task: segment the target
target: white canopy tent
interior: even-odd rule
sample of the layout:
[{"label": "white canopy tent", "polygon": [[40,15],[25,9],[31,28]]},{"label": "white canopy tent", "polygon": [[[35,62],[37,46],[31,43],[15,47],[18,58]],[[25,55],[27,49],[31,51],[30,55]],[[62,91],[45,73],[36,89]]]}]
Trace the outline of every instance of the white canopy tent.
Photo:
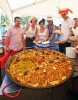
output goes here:
[{"label": "white canopy tent", "polygon": [[16,14],[22,15],[26,15],[29,16],[27,15],[34,16],[44,16],[53,15],[51,16],[59,18],[58,10],[56,6],[60,7],[61,8],[65,8],[63,7],[70,8],[73,12],[73,14],[69,14],[69,16],[73,17],[71,18],[78,17],[78,9],[77,11],[78,7],[78,0],[0,0],[0,6],[3,10],[8,16],[10,19],[11,20],[13,20],[13,15]]}]

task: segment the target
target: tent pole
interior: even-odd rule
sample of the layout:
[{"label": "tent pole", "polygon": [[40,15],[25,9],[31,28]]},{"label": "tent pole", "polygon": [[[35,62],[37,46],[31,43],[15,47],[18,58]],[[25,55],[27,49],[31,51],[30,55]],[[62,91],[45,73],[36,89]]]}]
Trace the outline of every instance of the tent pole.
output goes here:
[{"label": "tent pole", "polygon": [[14,19],[13,12],[12,10],[11,12],[12,24],[13,24]]}]

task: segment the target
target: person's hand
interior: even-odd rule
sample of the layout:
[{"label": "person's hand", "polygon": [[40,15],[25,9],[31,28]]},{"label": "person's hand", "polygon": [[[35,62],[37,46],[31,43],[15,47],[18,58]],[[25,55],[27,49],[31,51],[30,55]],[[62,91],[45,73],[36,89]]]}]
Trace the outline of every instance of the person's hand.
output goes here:
[{"label": "person's hand", "polygon": [[23,46],[23,50],[27,49],[25,48],[27,47]]},{"label": "person's hand", "polygon": [[78,55],[78,48],[75,49],[75,50]]},{"label": "person's hand", "polygon": [[28,34],[25,36],[28,38],[30,38],[30,35]]},{"label": "person's hand", "polygon": [[6,51],[9,52],[10,52],[10,51],[9,47],[6,47]]},{"label": "person's hand", "polygon": [[38,42],[38,39],[33,40],[37,42]]},{"label": "person's hand", "polygon": [[78,36],[77,34],[76,41],[78,41]]},{"label": "person's hand", "polygon": [[41,43],[45,41],[44,40],[40,40]]},{"label": "person's hand", "polygon": [[41,40],[41,39],[37,42],[40,44],[45,40]]},{"label": "person's hand", "polygon": [[67,40],[63,40],[65,41],[60,41],[59,44],[63,44],[67,42]]},{"label": "person's hand", "polygon": [[48,41],[51,41],[53,39],[48,39]]}]

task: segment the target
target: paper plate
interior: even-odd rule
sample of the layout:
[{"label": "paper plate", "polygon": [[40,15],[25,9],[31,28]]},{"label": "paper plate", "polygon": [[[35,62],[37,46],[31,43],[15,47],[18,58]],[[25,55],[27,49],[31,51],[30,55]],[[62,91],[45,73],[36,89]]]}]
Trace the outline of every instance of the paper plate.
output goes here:
[{"label": "paper plate", "polygon": [[75,36],[71,36],[70,38],[69,36],[69,40],[74,41],[76,41],[76,37]]},{"label": "paper plate", "polygon": [[37,41],[33,41],[33,43],[37,43]]},{"label": "paper plate", "polygon": [[37,43],[39,43],[39,44],[43,42],[40,41],[34,41],[32,42],[36,44]]},{"label": "paper plate", "polygon": [[55,43],[57,44],[63,41],[56,41]]},{"label": "paper plate", "polygon": [[43,42],[39,41],[37,43],[41,44]]},{"label": "paper plate", "polygon": [[49,44],[51,42],[49,41],[46,41],[42,42],[42,44]]},{"label": "paper plate", "polygon": [[60,30],[56,30],[55,32],[54,30],[54,33],[59,34],[61,34],[59,35],[63,34]]}]

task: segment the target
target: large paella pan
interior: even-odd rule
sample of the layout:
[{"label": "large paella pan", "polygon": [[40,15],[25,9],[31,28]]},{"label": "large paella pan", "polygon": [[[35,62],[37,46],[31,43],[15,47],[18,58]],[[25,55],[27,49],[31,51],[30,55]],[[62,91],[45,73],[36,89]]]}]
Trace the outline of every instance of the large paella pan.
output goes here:
[{"label": "large paella pan", "polygon": [[73,65],[71,61],[68,57],[61,53],[50,49],[29,49],[18,53],[11,57],[9,61],[8,61],[6,65],[6,69],[5,69],[7,74],[12,81],[21,86],[31,88],[38,89],[42,89],[54,87],[63,83],[68,80],[71,76],[73,72]]}]

